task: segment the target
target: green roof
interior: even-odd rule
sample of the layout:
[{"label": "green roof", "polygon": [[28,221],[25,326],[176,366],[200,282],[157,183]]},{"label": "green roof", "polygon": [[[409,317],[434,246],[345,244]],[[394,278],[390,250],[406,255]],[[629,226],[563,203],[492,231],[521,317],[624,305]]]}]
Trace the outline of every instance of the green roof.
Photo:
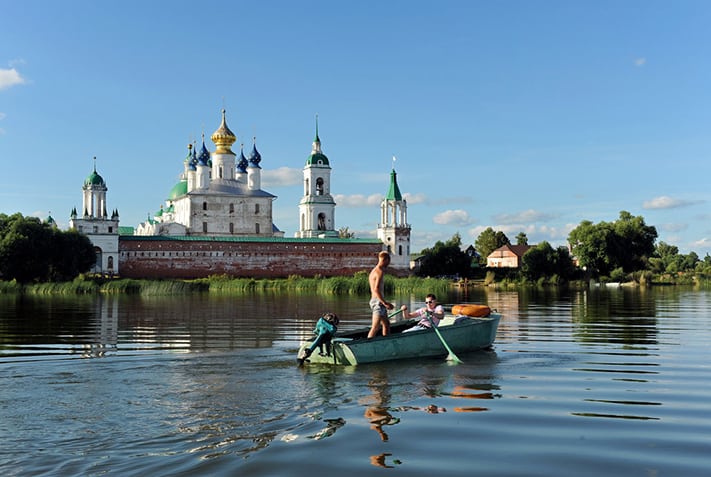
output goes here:
[{"label": "green roof", "polygon": [[94,169],[92,173],[85,179],[84,184],[85,186],[89,186],[92,185],[106,187],[106,185],[104,179],[97,173],[95,169]]},{"label": "green roof", "polygon": [[306,165],[322,165],[327,166],[329,165],[329,161],[326,155],[322,153],[318,152],[317,153],[313,153],[307,158]]},{"label": "green roof", "polygon": [[168,200],[173,200],[187,194],[187,180],[182,180],[173,186],[168,196]]},{"label": "green roof", "polygon": [[386,196],[386,200],[393,200],[402,201],[402,196],[400,190],[397,183],[395,170],[393,169],[391,172],[391,177],[390,186],[388,192]]},{"label": "green roof", "polygon": [[377,239],[362,239],[352,238],[346,239],[334,237],[316,238],[296,238],[274,237],[223,237],[201,236],[140,236],[135,235],[131,236],[122,236],[121,240],[150,241],[188,241],[229,242],[251,242],[274,243],[354,243],[371,244],[382,243]]}]

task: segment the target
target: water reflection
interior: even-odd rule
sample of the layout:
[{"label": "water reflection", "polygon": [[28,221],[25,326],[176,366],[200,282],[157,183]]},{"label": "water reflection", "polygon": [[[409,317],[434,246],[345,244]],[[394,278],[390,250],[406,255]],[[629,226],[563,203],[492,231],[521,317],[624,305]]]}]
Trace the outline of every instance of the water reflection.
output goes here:
[{"label": "water reflection", "polygon": [[393,417],[389,411],[389,407],[391,399],[391,392],[387,374],[380,369],[373,373],[372,377],[368,383],[368,387],[371,391],[371,395],[365,396],[360,403],[366,405],[366,409],[364,413],[365,418],[370,422],[371,428],[377,432],[381,440],[385,442],[389,440],[388,434],[383,430],[383,426],[391,426],[399,423],[401,419]]}]

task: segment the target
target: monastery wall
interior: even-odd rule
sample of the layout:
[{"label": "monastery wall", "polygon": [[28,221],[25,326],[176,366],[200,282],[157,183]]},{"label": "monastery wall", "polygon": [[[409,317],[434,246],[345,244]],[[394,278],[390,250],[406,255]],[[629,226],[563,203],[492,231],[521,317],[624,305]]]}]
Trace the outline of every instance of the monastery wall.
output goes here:
[{"label": "monastery wall", "polygon": [[[121,277],[134,278],[173,278],[180,279],[199,278],[224,274],[237,277],[270,278],[283,278],[293,275],[312,277],[316,275],[329,276],[348,276],[360,271],[369,271],[377,262],[377,254],[384,247],[379,240],[349,239],[291,239],[287,238],[271,239],[228,239],[197,237],[121,236],[119,240],[119,268]],[[407,275],[408,271],[390,270],[390,273]]]}]

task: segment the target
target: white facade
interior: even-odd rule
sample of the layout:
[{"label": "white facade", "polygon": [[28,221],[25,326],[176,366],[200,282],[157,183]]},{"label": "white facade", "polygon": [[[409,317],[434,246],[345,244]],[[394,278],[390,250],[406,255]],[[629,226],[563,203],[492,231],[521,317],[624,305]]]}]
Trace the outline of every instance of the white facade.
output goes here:
[{"label": "white facade", "polygon": [[108,216],[106,206],[106,196],[107,188],[104,180],[96,171],[96,165],[94,169],[84,182],[82,189],[83,194],[82,215],[77,214],[76,207],[71,214],[68,227],[86,235],[94,246],[96,257],[96,263],[89,272],[109,275],[118,274],[119,260],[118,240],[119,232],[119,215],[117,210],[112,211],[112,216]]},{"label": "white facade", "polygon": [[223,109],[221,125],[211,137],[217,148],[212,154],[207,150],[204,139],[199,153],[190,144],[188,156],[184,162],[184,169],[179,181],[171,191],[164,207],[136,229],[136,235],[174,235],[279,237],[284,234],[274,226],[272,206],[275,196],[261,189],[261,157],[255,144],[248,160],[241,151],[239,162],[231,148],[237,138],[228,128]]},{"label": "white facade", "polygon": [[295,238],[332,237],[337,237],[338,233],[335,229],[335,208],[336,204],[331,194],[331,169],[328,158],[321,152],[321,144],[318,134],[318,126],[316,136],[312,145],[312,151],[303,170],[304,186],[304,194],[299,204],[299,229],[295,234]]},{"label": "white facade", "polygon": [[385,245],[391,257],[391,267],[400,270],[406,270],[410,268],[410,256],[411,228],[407,221],[407,205],[400,192],[397,182],[396,173],[394,169],[391,172],[391,177],[389,190],[386,196],[381,203],[381,216],[377,231],[377,236]]}]

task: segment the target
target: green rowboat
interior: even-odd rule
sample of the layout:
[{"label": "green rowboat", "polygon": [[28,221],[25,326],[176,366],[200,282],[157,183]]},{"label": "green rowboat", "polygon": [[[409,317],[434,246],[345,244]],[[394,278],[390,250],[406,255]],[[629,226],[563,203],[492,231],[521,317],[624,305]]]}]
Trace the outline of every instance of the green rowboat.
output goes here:
[{"label": "green rowboat", "polygon": [[[402,333],[406,329],[418,323],[416,318],[395,323],[391,325],[391,333],[387,336],[378,336],[367,340],[368,328],[336,333],[330,343],[317,348],[307,357],[305,362],[344,365],[353,365],[402,359],[447,356],[448,352],[433,328]],[[445,316],[437,329],[452,351],[456,353],[464,353],[491,347],[495,339],[501,315],[497,312],[485,317]],[[313,341],[302,342],[297,357],[303,357],[306,349],[310,347]]]}]

